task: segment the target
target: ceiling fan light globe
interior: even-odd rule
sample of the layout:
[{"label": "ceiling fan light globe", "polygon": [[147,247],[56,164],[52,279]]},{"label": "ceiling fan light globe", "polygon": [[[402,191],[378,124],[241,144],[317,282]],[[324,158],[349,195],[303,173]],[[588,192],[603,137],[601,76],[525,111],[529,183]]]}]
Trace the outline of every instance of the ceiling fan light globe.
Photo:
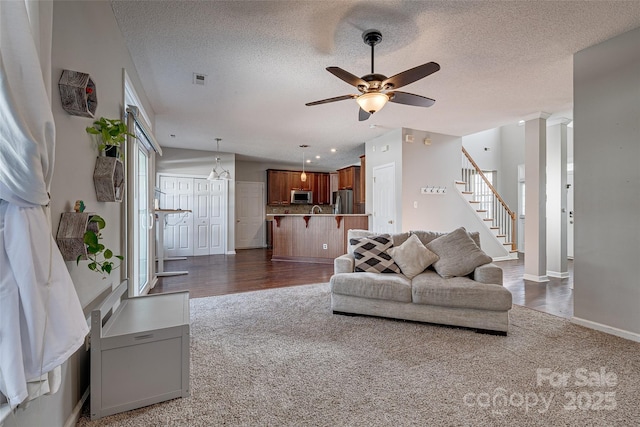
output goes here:
[{"label": "ceiling fan light globe", "polygon": [[360,95],[356,100],[359,105],[363,110],[372,114],[382,109],[389,99],[389,98],[386,94],[378,92],[371,92]]}]

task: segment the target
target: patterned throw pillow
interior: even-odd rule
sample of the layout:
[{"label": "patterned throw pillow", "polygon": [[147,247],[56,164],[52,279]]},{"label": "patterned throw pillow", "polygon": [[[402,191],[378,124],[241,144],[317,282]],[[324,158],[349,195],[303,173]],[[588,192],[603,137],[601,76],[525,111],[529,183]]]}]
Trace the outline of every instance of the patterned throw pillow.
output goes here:
[{"label": "patterned throw pillow", "polygon": [[350,239],[350,243],[353,247],[354,253],[354,272],[401,273],[400,269],[387,252],[388,249],[394,246],[389,234],[375,236]]}]

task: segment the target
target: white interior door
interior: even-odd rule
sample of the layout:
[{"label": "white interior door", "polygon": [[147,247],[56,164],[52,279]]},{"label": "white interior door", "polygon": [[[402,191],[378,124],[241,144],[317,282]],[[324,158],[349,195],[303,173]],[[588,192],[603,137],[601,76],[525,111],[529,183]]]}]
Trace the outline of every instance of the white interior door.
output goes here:
[{"label": "white interior door", "polygon": [[265,246],[265,223],[264,200],[264,183],[258,182],[236,182],[236,248],[253,248]]},{"label": "white interior door", "polygon": [[[158,224],[164,228],[165,253],[167,257],[190,256],[194,255],[193,236],[193,215],[187,212],[183,213],[166,215],[166,219],[165,224]],[[160,176],[161,191],[163,192],[164,205],[161,204],[161,208],[168,209],[193,210],[193,191],[194,179],[166,176]]]},{"label": "white interior door", "polygon": [[193,242],[194,250],[193,255],[197,256],[202,255],[209,255],[209,223],[210,201],[211,203],[210,184],[212,182],[205,179],[194,179],[194,204],[193,213],[194,233]]},{"label": "white interior door", "polygon": [[228,181],[224,180],[210,181],[209,210],[208,216],[209,222],[208,234],[209,236],[209,243],[208,254],[225,254],[226,250],[226,219],[228,192]]},{"label": "white interior door", "polygon": [[395,233],[397,229],[396,206],[395,181],[395,164],[391,163],[386,165],[378,166],[373,168],[373,187],[372,191],[373,199],[373,214],[372,219],[373,227],[373,231],[380,233]]}]

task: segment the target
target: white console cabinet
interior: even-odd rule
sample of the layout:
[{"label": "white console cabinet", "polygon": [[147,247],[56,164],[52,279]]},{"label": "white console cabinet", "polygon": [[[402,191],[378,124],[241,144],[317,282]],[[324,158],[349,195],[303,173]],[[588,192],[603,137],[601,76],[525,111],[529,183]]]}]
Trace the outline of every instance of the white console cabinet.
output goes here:
[{"label": "white console cabinet", "polygon": [[91,324],[91,418],[96,419],[109,415],[180,397],[187,397],[189,393],[190,340],[189,335],[189,293],[183,292],[127,298],[127,280],[111,293],[100,307],[92,311]]}]

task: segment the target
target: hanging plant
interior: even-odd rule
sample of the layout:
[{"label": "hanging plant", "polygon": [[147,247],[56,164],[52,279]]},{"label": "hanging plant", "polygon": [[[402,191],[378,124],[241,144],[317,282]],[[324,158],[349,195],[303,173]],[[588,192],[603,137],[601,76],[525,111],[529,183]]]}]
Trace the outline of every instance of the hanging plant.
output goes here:
[{"label": "hanging plant", "polygon": [[[100,273],[104,276],[109,274],[115,269],[120,266],[113,262],[117,259],[122,261],[124,256],[118,255],[114,255],[112,251],[99,242],[102,239],[101,230],[105,228],[106,224],[105,220],[98,215],[93,215],[89,220],[90,223],[94,223],[95,227],[87,227],[87,231],[84,233],[83,240],[87,250],[87,257],[89,260],[88,268],[93,271]],[[82,255],[77,257],[77,265],[81,261]]]},{"label": "hanging plant", "polygon": [[100,117],[98,120],[94,121],[93,126],[85,128],[87,133],[95,136],[99,152],[107,154],[113,152],[112,157],[119,157],[117,153],[118,149],[126,140],[127,135],[135,138],[134,134],[129,133],[126,125],[121,119],[108,119],[104,117]]}]

